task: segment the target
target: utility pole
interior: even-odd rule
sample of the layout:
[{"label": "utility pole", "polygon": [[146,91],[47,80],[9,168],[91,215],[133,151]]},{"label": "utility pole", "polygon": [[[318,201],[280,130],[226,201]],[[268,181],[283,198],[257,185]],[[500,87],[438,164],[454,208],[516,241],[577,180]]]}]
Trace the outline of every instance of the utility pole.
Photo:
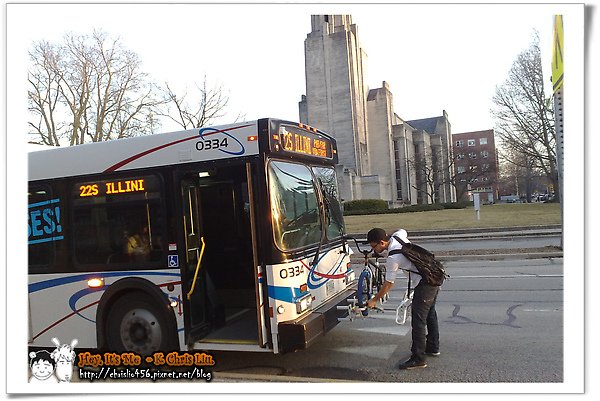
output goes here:
[{"label": "utility pole", "polygon": [[[556,149],[558,180],[558,197],[561,207],[561,222],[564,223],[563,188],[563,163],[564,141],[564,135],[563,128],[564,124],[563,117],[563,109],[564,101],[563,97],[564,81],[563,65],[564,51],[563,24],[562,15],[555,15],[554,18],[552,67],[552,76],[554,103],[555,131],[556,137]],[[561,249],[563,246],[563,234],[561,237]]]}]

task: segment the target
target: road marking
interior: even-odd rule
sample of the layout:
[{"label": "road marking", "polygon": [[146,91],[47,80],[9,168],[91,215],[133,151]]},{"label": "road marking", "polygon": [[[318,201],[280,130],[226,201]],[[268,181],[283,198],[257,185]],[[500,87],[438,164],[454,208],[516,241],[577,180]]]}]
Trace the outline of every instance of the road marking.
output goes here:
[{"label": "road marking", "polygon": [[362,320],[366,320],[370,319],[377,320],[395,320],[396,316],[395,315],[395,309],[394,311],[388,310],[384,313],[370,312],[369,316],[365,318],[358,317],[357,319]]},{"label": "road marking", "polygon": [[391,356],[398,346],[399,345],[385,345],[367,345],[348,347],[334,348],[334,351],[353,354],[364,355],[364,356],[386,360]]},{"label": "road marking", "polygon": [[380,327],[354,328],[352,329],[359,331],[376,333],[381,334],[388,334],[392,335],[405,336],[411,331],[410,327],[403,325],[396,325],[396,324],[392,326]]},{"label": "road marking", "polygon": [[562,312],[561,310],[557,309],[524,309],[521,311],[528,312]]}]

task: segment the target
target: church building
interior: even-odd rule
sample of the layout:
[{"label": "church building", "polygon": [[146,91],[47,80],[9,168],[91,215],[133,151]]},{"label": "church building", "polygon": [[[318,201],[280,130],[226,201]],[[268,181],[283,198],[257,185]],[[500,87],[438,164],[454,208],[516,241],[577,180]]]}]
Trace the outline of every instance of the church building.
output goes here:
[{"label": "church building", "polygon": [[305,41],[305,58],[306,92],[299,103],[300,122],[316,127],[335,137],[338,145],[339,164],[337,170],[341,198],[345,201],[357,199],[384,199],[392,208],[407,204],[449,202],[456,202],[456,191],[452,184],[451,127],[445,110],[441,116],[417,120],[404,120],[393,110],[393,94],[385,80],[380,88],[369,89],[364,81],[367,57],[358,40],[357,26],[352,24],[351,15],[312,15],[311,20],[312,29]]}]

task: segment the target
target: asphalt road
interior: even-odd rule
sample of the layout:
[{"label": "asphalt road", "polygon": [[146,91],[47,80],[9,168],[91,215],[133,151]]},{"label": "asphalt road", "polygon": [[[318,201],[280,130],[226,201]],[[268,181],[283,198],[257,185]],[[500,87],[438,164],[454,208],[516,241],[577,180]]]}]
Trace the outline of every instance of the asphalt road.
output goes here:
[{"label": "asphalt road", "polygon": [[215,380],[237,377],[240,382],[246,374],[249,381],[297,380],[314,381],[333,381],[342,380],[397,383],[560,383],[563,379],[563,270],[562,259],[548,259],[516,260],[494,261],[450,261],[445,264],[452,277],[448,280],[439,296],[437,309],[441,335],[442,355],[429,360],[429,368],[410,371],[399,371],[396,365],[410,355],[410,324],[396,325],[394,310],[405,288],[402,280],[395,286],[382,314],[372,314],[367,318],[342,322],[309,349],[291,354],[277,355],[255,353],[215,352]]}]

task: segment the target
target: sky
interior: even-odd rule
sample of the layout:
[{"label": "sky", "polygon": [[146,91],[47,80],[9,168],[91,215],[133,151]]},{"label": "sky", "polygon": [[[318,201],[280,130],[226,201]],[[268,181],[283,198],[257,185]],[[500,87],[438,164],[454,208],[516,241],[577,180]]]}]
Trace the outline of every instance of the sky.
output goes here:
[{"label": "sky", "polygon": [[[489,112],[496,86],[503,84],[515,58],[530,45],[534,28],[539,31],[546,84],[550,85],[550,67],[553,14],[564,14],[565,35],[565,178],[564,202],[568,216],[564,221],[565,282],[564,317],[565,343],[579,349],[584,311],[581,292],[584,264],[584,197],[591,198],[598,185],[585,186],[584,144],[588,153],[587,161],[593,169],[590,154],[595,136],[584,137],[585,131],[593,132],[593,119],[584,127],[584,111],[593,108],[584,104],[584,77],[591,84],[595,76],[589,72],[584,74],[583,53],[593,61],[595,46],[589,39],[584,45],[584,33],[594,35],[593,26],[584,28],[582,5],[568,4],[440,4],[430,5],[378,4],[330,4],[326,5],[274,4],[92,4],[80,3],[38,4],[4,4],[5,34],[2,99],[6,133],[1,144],[6,149],[1,201],[7,201],[0,219],[8,241],[2,250],[7,256],[7,288],[1,302],[10,300],[11,308],[0,307],[11,319],[22,319],[24,324],[12,324],[8,344],[22,344],[26,329],[24,307],[27,303],[22,288],[26,287],[25,263],[26,248],[24,216],[26,216],[27,170],[25,143],[27,136],[27,72],[29,68],[28,49],[37,40],[60,41],[66,32],[87,33],[98,27],[113,37],[120,36],[124,45],[139,54],[144,70],[157,82],[168,82],[177,89],[202,81],[203,76],[227,89],[230,97],[230,123],[241,111],[248,120],[264,117],[298,120],[298,102],[305,91],[304,60],[304,40],[310,31],[310,14],[350,14],[358,29],[360,43],[367,54],[366,84],[376,89],[386,80],[394,96],[394,111],[405,120],[439,116],[446,109],[454,133],[489,129],[495,127]],[[584,373],[579,352],[565,353],[565,385],[559,389],[577,394]],[[5,359],[26,362],[23,349],[11,345]],[[587,221],[596,221],[593,208]],[[591,332],[597,325],[593,323],[586,327]],[[164,130],[178,129],[164,125]]]},{"label": "sky", "polygon": [[[98,27],[113,37],[120,37],[124,46],[138,54],[143,62],[142,68],[154,80],[180,90],[191,89],[207,75],[209,83],[223,86],[230,98],[229,114],[219,123],[230,123],[240,113],[250,120],[263,117],[273,117],[298,121],[298,101],[305,92],[304,41],[311,29],[310,14],[350,14],[358,29],[359,40],[367,56],[365,81],[369,88],[379,88],[386,80],[394,96],[394,111],[404,120],[439,116],[446,110],[455,133],[489,129],[495,125],[490,115],[495,88],[504,82],[517,55],[529,47],[536,29],[539,33],[546,84],[550,84],[550,68],[553,15],[566,13],[573,6],[538,4],[519,5],[483,4],[377,4],[308,5],[304,4],[67,4],[8,4],[7,9],[7,34],[9,65],[20,65],[21,83],[17,89],[25,93],[27,89],[26,73],[28,68],[27,50],[34,41],[45,40],[59,43],[66,32],[87,33]],[[162,131],[179,128],[164,121]]]}]

